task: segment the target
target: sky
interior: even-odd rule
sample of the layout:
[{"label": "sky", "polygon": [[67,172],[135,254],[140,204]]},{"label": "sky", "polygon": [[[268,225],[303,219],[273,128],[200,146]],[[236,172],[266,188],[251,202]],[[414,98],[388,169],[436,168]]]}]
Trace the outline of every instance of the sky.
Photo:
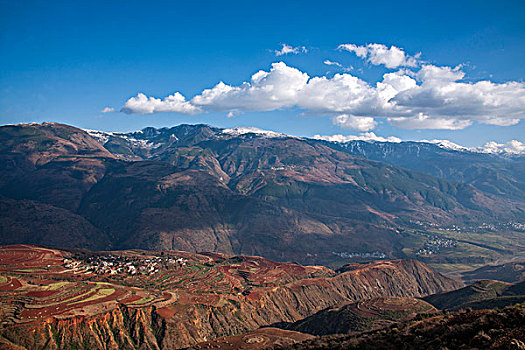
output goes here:
[{"label": "sky", "polygon": [[108,131],[132,131],[148,126],[163,127],[186,123],[203,123],[221,127],[252,126],[298,136],[361,135],[394,136],[404,140],[445,139],[466,146],[480,146],[490,141],[504,144],[512,140],[525,141],[525,2],[520,0],[484,1],[304,1],[99,1],[0,1],[0,124],[54,121],[89,129]]}]

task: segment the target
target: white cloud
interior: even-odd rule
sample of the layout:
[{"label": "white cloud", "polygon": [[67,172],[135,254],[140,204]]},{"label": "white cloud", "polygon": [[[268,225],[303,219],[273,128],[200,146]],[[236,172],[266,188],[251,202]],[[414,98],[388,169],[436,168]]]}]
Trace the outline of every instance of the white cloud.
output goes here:
[{"label": "white cloud", "polygon": [[408,129],[435,129],[458,130],[463,129],[471,125],[473,123],[469,120],[448,119],[444,118],[432,118],[426,115],[421,114],[413,117],[392,117],[387,119],[389,123],[397,127]]},{"label": "white cloud", "polygon": [[325,65],[334,66],[339,68],[347,72],[353,70],[353,66],[347,66],[349,67],[344,66],[340,63],[335,61],[327,60],[323,61],[323,62]]},{"label": "white cloud", "polygon": [[110,107],[106,107],[100,112],[103,113],[114,112],[115,110],[115,108]]},{"label": "white cloud", "polygon": [[[252,75],[251,79],[239,85],[229,85],[221,82],[188,100],[178,92],[163,99],[147,96],[141,93],[127,101],[120,111],[127,113],[142,113],[173,112],[187,114],[221,111],[231,116],[244,112],[277,110],[291,108],[297,108],[308,113],[330,117],[334,123],[344,128],[366,131],[373,130],[381,117],[396,127],[410,129],[445,129],[454,130],[466,128],[476,122],[504,126],[515,125],[525,117],[525,84],[518,82],[495,83],[487,80],[472,83],[464,81],[465,75],[460,66],[454,68],[425,64],[414,70],[404,69],[384,74],[381,80],[375,83],[366,81],[349,73],[342,73],[331,76],[310,76],[305,72],[277,61],[268,71],[261,70]],[[359,54],[369,54],[360,51],[356,49]]]},{"label": "white cloud", "polygon": [[141,114],[150,114],[160,112],[175,112],[185,114],[192,114],[200,112],[200,109],[189,102],[178,92],[163,99],[148,97],[142,93],[138,93],[138,95],[129,99],[122,108],[121,111],[128,114],[136,113]]},{"label": "white cloud", "polygon": [[525,115],[525,84],[516,82],[511,82],[498,84],[488,81],[482,81],[471,83],[459,82],[466,75],[458,68],[440,67],[424,65],[415,77],[421,82],[416,87],[399,92],[391,100],[398,112],[412,112],[416,117],[406,117],[413,120],[413,127],[417,124],[427,124],[431,122],[440,120],[445,121],[448,129],[460,129],[470,125],[471,121],[475,120],[481,123],[505,126],[517,124]]},{"label": "white cloud", "polygon": [[377,122],[371,117],[359,117],[343,114],[333,117],[333,123],[339,126],[344,129],[351,129],[359,131],[366,131],[373,130],[377,126]]},{"label": "white cloud", "polygon": [[323,63],[326,65],[331,65],[339,67],[343,67],[342,64],[341,64],[338,62],[327,60],[326,59]]},{"label": "white cloud", "polygon": [[512,140],[504,144],[498,143],[494,141],[489,142],[482,146],[476,149],[476,151],[486,153],[498,153],[521,154],[525,154],[525,143],[521,142],[517,140]]},{"label": "white cloud", "polygon": [[261,70],[253,75],[250,82],[246,82],[238,86],[231,86],[221,82],[211,89],[204,90],[201,94],[194,97],[191,101],[192,104],[209,110],[218,111],[267,111],[284,108],[291,107],[297,104],[300,99],[299,92],[303,90],[307,83],[309,78],[308,74],[302,72],[295,68],[289,67],[284,62],[272,63],[272,69],[268,72]]},{"label": "white cloud", "polygon": [[360,133],[359,135],[344,135],[340,134],[330,135],[314,135],[313,138],[314,139],[329,141],[334,142],[346,142],[359,140],[366,141],[392,142],[398,143],[403,141],[399,138],[394,136],[384,137],[378,136],[372,132],[368,132],[364,133]]},{"label": "white cloud", "polygon": [[386,45],[373,43],[365,46],[358,46],[354,44],[340,44],[337,49],[356,53],[355,54],[359,57],[374,65],[384,65],[388,68],[407,67],[417,67],[417,59],[408,55],[400,48],[392,45],[389,49]]},{"label": "white cloud", "polygon": [[280,56],[289,54],[293,54],[306,53],[308,52],[307,48],[303,46],[299,47],[294,47],[283,43],[281,48],[280,50],[276,50],[274,51],[276,56]]}]

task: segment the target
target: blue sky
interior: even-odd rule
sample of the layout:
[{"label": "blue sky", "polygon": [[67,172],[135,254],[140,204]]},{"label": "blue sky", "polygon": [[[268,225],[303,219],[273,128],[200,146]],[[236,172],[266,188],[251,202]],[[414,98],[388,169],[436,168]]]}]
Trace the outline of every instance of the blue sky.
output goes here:
[{"label": "blue sky", "polygon": [[[206,123],[222,127],[251,126],[302,136],[342,134],[353,135],[368,131],[383,136],[395,136],[405,139],[448,139],[465,146],[477,146],[492,140],[504,143],[512,139],[525,141],[523,90],[525,74],[525,3],[521,1],[416,1],[412,2],[290,1],[152,1],[148,2],[128,1],[8,1],[0,0],[0,124],[27,122],[58,121],[85,128],[113,131],[135,130],[148,126],[169,126],[181,123]],[[390,105],[373,111],[362,106],[350,107],[348,97],[330,109],[311,102],[311,97],[324,90],[312,90],[311,94],[289,100],[286,91],[281,91],[275,108],[268,110],[268,97],[247,90],[238,95],[223,95],[198,106],[199,111],[192,114],[165,112],[147,114],[118,112],[129,99],[141,93],[161,100],[178,91],[189,101],[222,81],[228,86],[239,87],[260,70],[271,73],[272,63],[283,61],[282,72],[311,77],[326,77],[334,85],[334,74],[349,74],[372,87],[384,80],[383,75],[409,69],[403,77],[413,77],[418,89],[396,96],[396,104],[406,106],[393,112]],[[336,50],[340,44],[352,44],[366,48],[371,42],[401,49],[407,57],[417,57],[416,65],[390,67],[372,62],[370,48],[368,56],[359,57],[354,50]],[[452,81],[445,87],[429,81],[427,90],[420,88],[425,66],[455,69],[463,74],[459,82],[472,85],[479,81],[490,81],[493,85],[489,89],[457,85]],[[463,99],[452,109],[436,108],[436,94],[456,89]],[[465,112],[473,97],[481,95],[489,101],[499,98],[505,106],[480,108],[467,119]],[[283,44],[298,48],[300,52],[276,56]],[[414,124],[415,109],[429,118],[432,123]],[[325,63],[328,59],[352,70]],[[375,90],[356,96],[368,99]],[[106,107],[114,108],[116,112],[100,113]]]}]

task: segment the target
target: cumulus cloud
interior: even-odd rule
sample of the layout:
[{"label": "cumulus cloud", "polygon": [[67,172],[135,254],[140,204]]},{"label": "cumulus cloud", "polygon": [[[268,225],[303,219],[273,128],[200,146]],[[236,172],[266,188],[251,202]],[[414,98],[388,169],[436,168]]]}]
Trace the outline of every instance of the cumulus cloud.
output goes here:
[{"label": "cumulus cloud", "polygon": [[[305,72],[277,61],[267,70],[261,70],[252,75],[251,79],[239,85],[230,85],[223,82],[205,90],[188,100],[178,92],[163,99],[145,96],[142,92],[127,101],[120,111],[127,113],[142,113],[173,112],[187,114],[210,112],[226,112],[230,116],[252,111],[268,111],[295,108],[314,114],[331,118],[333,123],[343,128],[364,131],[373,130],[378,124],[378,119],[382,118],[397,127],[409,129],[445,129],[454,130],[466,128],[475,122],[504,126],[515,125],[525,117],[525,84],[518,82],[495,83],[490,81],[466,82],[462,66],[452,67],[423,64],[414,69],[405,68],[385,73],[378,82],[369,82],[349,73],[341,73],[330,76],[310,76]],[[371,56],[367,47],[356,47],[355,51],[360,55]],[[407,56],[403,55],[403,59],[397,58],[396,64],[406,64]]]},{"label": "cumulus cloud", "polygon": [[114,112],[115,110],[114,108],[110,107],[105,107],[101,112],[101,113],[105,113]]},{"label": "cumulus cloud", "polygon": [[512,140],[504,144],[493,141],[487,143],[481,147],[475,149],[480,152],[487,153],[498,153],[521,154],[525,154],[525,143],[521,142],[517,140]]},{"label": "cumulus cloud", "polygon": [[377,126],[377,122],[371,117],[359,117],[343,114],[333,117],[333,123],[339,126],[344,129],[351,129],[359,131],[368,131],[373,129]]},{"label": "cumulus cloud", "polygon": [[308,74],[304,73],[297,69],[289,66],[282,62],[273,63],[269,72],[261,70],[253,75],[250,82],[246,82],[238,86],[231,86],[221,82],[211,89],[204,90],[201,94],[194,97],[191,101],[192,104],[209,110],[220,111],[267,111],[295,106],[301,98],[299,94],[306,86],[309,78]]},{"label": "cumulus cloud", "polygon": [[417,67],[417,57],[413,57],[408,55],[400,48],[392,45],[389,49],[386,45],[373,43],[365,46],[358,46],[354,44],[342,44],[338,46],[338,49],[355,53],[359,57],[374,65],[384,65],[388,68],[407,67]]},{"label": "cumulus cloud", "polygon": [[365,133],[361,133],[358,135],[344,135],[340,134],[330,135],[314,135],[313,139],[344,143],[345,142],[360,140],[365,141],[392,142],[399,143],[403,140],[394,136],[384,137],[378,136],[372,132],[367,132]]},{"label": "cumulus cloud", "polygon": [[135,113],[142,114],[150,114],[160,112],[173,112],[185,114],[194,114],[200,112],[201,110],[186,100],[180,93],[177,92],[163,99],[148,97],[144,94],[140,93],[135,97],[130,98],[124,105],[120,111],[129,114]]},{"label": "cumulus cloud", "polygon": [[279,50],[275,50],[274,52],[276,56],[280,56],[289,54],[293,54],[306,53],[308,52],[307,48],[303,46],[295,47],[288,45],[283,43],[281,49]]}]

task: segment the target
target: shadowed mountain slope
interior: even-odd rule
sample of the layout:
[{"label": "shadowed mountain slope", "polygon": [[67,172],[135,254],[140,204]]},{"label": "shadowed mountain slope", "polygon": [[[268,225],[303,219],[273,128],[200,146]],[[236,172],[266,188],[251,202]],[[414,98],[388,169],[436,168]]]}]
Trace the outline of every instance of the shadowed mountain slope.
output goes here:
[{"label": "shadowed mountain slope", "polygon": [[402,324],[395,324],[388,328],[342,336],[323,336],[297,344],[274,348],[279,349],[385,349],[389,350],[404,349],[477,349],[522,349],[525,345],[525,306],[521,305],[498,310],[465,311],[440,315]]},{"label": "shadowed mountain slope", "polygon": [[503,156],[495,154],[480,153],[467,150],[460,150],[448,149],[435,144],[420,142],[382,142],[350,141],[343,143],[336,143],[328,142],[324,143],[333,148],[369,159],[380,161],[420,172],[439,178],[469,184],[484,192],[519,200],[525,199],[525,155],[509,155]]},{"label": "shadowed mountain slope", "polygon": [[438,311],[430,304],[422,300],[414,298],[388,297],[382,297],[373,299],[364,300],[349,304],[340,307],[330,308],[320,311],[313,315],[293,323],[282,323],[273,326],[285,329],[315,335],[343,334],[368,330],[376,328],[384,327],[396,322],[410,320],[420,313],[434,313]]},{"label": "shadowed mountain slope", "polygon": [[459,309],[469,307],[475,309],[485,309],[513,305],[517,303],[525,302],[525,282],[520,282],[513,284],[491,280],[482,280],[460,289],[441,294],[431,295],[423,299],[439,309]]},{"label": "shadowed mountain slope", "polygon": [[[281,134],[219,129],[203,125],[185,125],[161,129],[147,128],[139,132],[126,134],[89,132],[56,123],[46,123],[0,127],[1,150],[0,195],[15,200],[30,200],[66,210],[85,219],[108,240],[108,247],[127,248],[203,250],[260,255],[279,260],[294,260],[309,263],[330,263],[333,251],[362,253],[380,251],[387,257],[405,257],[397,231],[416,220],[442,225],[488,222],[524,219],[524,204],[481,191],[470,185],[447,181],[416,172],[341,152],[318,141],[289,137]],[[22,226],[28,231],[32,224],[28,220],[22,225],[12,220],[24,215],[6,213],[7,217],[15,218],[2,226],[6,236],[15,236]],[[68,239],[56,242],[60,247],[83,240]],[[21,207],[10,205],[11,211]],[[39,229],[35,220],[33,231]]]}]

